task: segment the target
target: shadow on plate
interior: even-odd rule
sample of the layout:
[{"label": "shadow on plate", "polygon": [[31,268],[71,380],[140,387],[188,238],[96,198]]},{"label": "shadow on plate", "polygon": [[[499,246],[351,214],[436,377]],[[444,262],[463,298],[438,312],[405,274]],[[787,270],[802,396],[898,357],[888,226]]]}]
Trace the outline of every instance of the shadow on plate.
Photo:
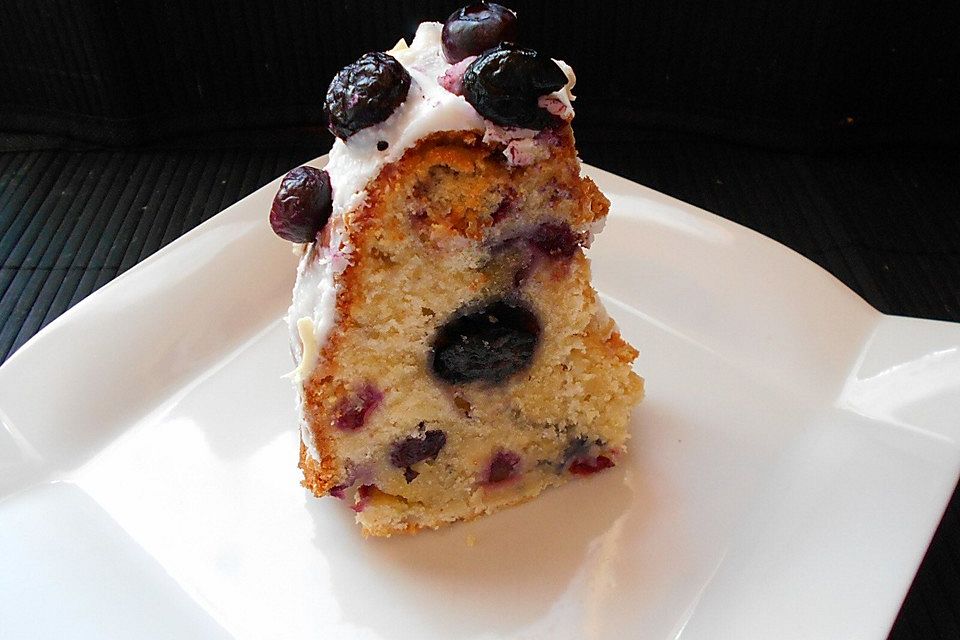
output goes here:
[{"label": "shadow on plate", "polygon": [[[611,556],[602,541],[608,532],[616,534],[627,511],[650,508],[648,496],[634,494],[643,483],[627,482],[627,474],[634,472],[624,467],[581,481],[548,491],[536,500],[478,520],[411,536],[363,540],[350,510],[343,505],[334,511],[321,506],[317,500],[308,500],[307,507],[315,523],[314,544],[327,550],[332,591],[337,598],[346,622],[373,630],[378,636],[397,638],[500,636],[536,629],[546,631],[566,619],[577,625],[584,613],[575,611],[580,588],[570,588],[575,582],[595,580],[597,571],[607,570],[605,559]],[[331,554],[329,545],[342,545],[347,541],[347,547]],[[476,537],[476,546],[468,546],[468,537]],[[568,594],[571,611],[564,611]]]}]

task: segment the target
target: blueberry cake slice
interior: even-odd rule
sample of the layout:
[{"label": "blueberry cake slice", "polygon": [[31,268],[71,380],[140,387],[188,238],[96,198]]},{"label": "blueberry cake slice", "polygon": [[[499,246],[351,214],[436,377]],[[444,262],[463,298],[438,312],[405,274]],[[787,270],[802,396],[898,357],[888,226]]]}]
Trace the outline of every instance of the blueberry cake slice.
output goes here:
[{"label": "blueberry cake slice", "polygon": [[303,485],[319,496],[329,495],[349,501],[365,534],[387,536],[475,517],[534,497],[547,487],[614,466],[625,452],[629,414],[642,395],[644,381],[631,370],[637,351],[623,340],[591,286],[589,262],[583,253],[604,222],[609,203],[590,179],[582,176],[571,127],[574,74],[565,64],[515,44],[516,16],[500,5],[479,3],[456,12],[444,23],[423,23],[409,47],[402,40],[391,52],[367,54],[339,72],[330,85],[325,105],[331,131],[337,136],[325,170],[304,166],[285,175],[270,214],[272,227],[301,254],[288,322],[297,368],[293,374],[301,418]]}]

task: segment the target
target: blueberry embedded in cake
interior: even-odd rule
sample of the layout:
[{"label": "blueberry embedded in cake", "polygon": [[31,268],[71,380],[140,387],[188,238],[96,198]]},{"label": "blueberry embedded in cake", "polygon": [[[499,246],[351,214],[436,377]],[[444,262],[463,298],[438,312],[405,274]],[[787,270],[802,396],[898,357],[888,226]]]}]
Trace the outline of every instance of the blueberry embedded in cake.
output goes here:
[{"label": "blueberry embedded in cake", "polygon": [[517,17],[499,4],[476,3],[454,13],[445,23],[423,23],[409,47],[401,41],[391,52],[366,54],[337,74],[328,90],[325,111],[336,139],[325,170],[302,166],[285,176],[269,216],[273,229],[297,245],[301,256],[288,320],[297,368],[293,374],[301,418],[303,484],[318,496],[330,495],[349,502],[365,534],[385,536],[472,518],[534,497],[546,488],[613,467],[624,456],[630,411],[643,395],[643,380],[631,370],[637,351],[624,341],[590,285],[590,266],[584,253],[606,218],[609,202],[580,170],[571,127],[574,74],[566,65],[516,43]]}]

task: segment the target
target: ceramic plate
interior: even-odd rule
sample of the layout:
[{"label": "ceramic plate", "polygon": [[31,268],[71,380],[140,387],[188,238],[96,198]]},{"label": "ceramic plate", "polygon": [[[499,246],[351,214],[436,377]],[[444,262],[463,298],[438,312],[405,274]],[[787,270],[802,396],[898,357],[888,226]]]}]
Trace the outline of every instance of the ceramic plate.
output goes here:
[{"label": "ceramic plate", "polygon": [[14,638],[553,638],[885,638],[959,476],[960,325],[883,316],[814,264],[762,235],[602,171],[586,168],[613,202],[609,223],[591,253],[596,284],[627,339],[642,350],[636,368],[647,380],[647,398],[633,416],[631,454],[616,468],[485,519],[411,537],[364,540],[343,502],[315,499],[301,489],[293,390],[281,376],[292,367],[283,320],[293,280],[296,259],[266,224],[276,181],[231,207],[104,287],[51,324],[0,367],[0,636]]}]

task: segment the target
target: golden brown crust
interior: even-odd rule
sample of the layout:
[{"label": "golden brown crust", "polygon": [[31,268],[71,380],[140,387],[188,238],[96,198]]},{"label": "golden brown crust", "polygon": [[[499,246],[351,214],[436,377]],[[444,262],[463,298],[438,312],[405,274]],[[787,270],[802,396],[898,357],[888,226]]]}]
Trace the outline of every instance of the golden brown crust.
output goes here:
[{"label": "golden brown crust", "polygon": [[497,510],[526,503],[534,499],[539,494],[515,494],[510,500],[499,503],[495,509],[487,510],[482,509],[469,511],[457,514],[451,519],[439,519],[430,523],[421,523],[382,521],[366,521],[362,518],[358,518],[364,537],[390,537],[394,535],[411,535],[427,529],[437,530],[452,522],[470,522]]},{"label": "golden brown crust", "polygon": [[334,449],[328,438],[317,442],[317,449],[321,459],[317,461],[307,453],[306,446],[301,441],[300,450],[300,459],[298,465],[304,475],[304,480],[300,483],[318,497],[324,496],[338,483],[337,477],[336,459],[334,455]]},{"label": "golden brown crust", "polygon": [[[361,513],[357,519],[362,528],[363,537],[390,537],[394,535],[410,535],[426,529],[438,529],[452,522],[469,522],[502,508],[523,504],[537,497],[538,493],[520,493],[514,494],[507,500],[497,503],[495,507],[465,509],[460,512],[449,514],[442,518],[437,518],[430,521],[411,522],[402,518],[398,519],[385,518],[377,519],[365,519]],[[374,489],[371,491],[387,501],[391,501],[399,498]],[[634,375],[635,380],[639,387],[639,396],[643,396],[643,379]],[[559,477],[553,484],[561,484],[568,479]],[[623,454],[622,449],[616,454]]]},{"label": "golden brown crust", "polygon": [[584,192],[583,200],[585,201],[585,208],[593,213],[593,218],[589,221],[591,222],[603,219],[608,215],[610,202],[602,193],[593,181],[588,177],[582,177],[582,185]]},{"label": "golden brown crust", "polygon": [[[457,199],[450,202],[447,208],[436,206],[436,202],[423,201],[424,224],[439,237],[460,235],[477,241],[496,222],[492,216],[491,195],[500,196],[499,192],[490,193],[490,185],[503,185],[523,181],[526,174],[541,171],[542,165],[508,166],[502,153],[503,145],[484,143],[477,132],[436,132],[422,139],[397,161],[384,167],[368,192],[367,205],[358,211],[348,215],[348,226],[358,230],[371,227],[383,220],[382,211],[385,201],[401,193],[407,193],[415,204],[419,198],[418,187],[435,175],[438,170],[445,168],[457,174]],[[581,177],[571,129],[567,125],[558,134],[560,144],[551,147],[550,165],[558,172],[558,182],[571,191],[570,197],[578,203],[577,211],[582,215],[569,221],[576,226],[595,222],[607,214],[609,202],[589,178]],[[385,228],[378,231],[387,234],[407,234],[410,230],[406,228]],[[357,239],[362,239],[362,234],[356,234]]]}]

